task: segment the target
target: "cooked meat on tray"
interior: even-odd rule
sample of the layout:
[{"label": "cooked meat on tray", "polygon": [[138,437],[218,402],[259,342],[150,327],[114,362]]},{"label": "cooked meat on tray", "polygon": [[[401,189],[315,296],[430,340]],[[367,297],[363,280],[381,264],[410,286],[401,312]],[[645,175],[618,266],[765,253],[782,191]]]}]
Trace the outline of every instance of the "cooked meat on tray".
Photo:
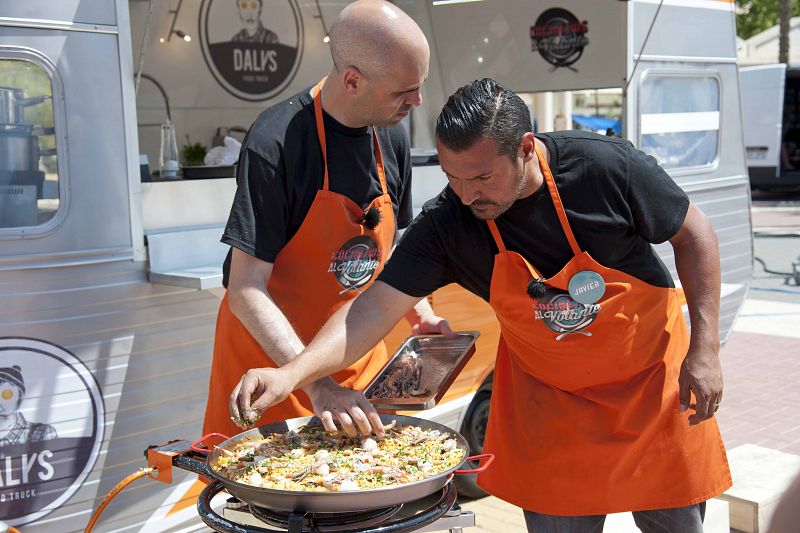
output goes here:
[{"label": "cooked meat on tray", "polygon": [[403,398],[411,396],[422,396],[431,394],[431,390],[420,390],[423,363],[423,359],[419,357],[417,353],[413,351],[409,351],[396,359],[384,378],[375,389],[371,396],[373,398]]},{"label": "cooked meat on tray", "polygon": [[366,490],[408,483],[434,476],[456,467],[465,458],[465,450],[460,449],[450,434],[434,430],[424,430],[415,426],[398,426],[394,422],[386,426],[386,436],[382,439],[351,437],[341,434],[330,434],[320,426],[304,427],[297,431],[271,434],[265,437],[242,439],[232,448],[221,454],[212,468],[220,474],[233,481],[264,488],[294,491],[332,492]]}]

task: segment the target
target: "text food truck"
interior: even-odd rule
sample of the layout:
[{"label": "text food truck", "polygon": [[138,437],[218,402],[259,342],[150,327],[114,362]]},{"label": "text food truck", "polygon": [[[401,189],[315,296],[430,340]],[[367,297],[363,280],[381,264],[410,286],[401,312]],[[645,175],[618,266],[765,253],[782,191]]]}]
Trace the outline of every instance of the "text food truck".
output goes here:
[{"label": "text food truck", "polygon": [[[2,3],[0,16],[0,520],[27,533],[81,531],[105,494],[127,475],[144,465],[143,451],[150,445],[200,436],[207,391],[216,315],[222,293],[220,267],[227,250],[219,241],[236,185],[230,166],[177,169],[170,130],[180,144],[209,143],[212,137],[251,123],[261,109],[311,86],[331,67],[326,33],[344,2],[300,0],[200,0],[192,1],[29,0]],[[709,217],[718,235],[722,260],[721,335],[727,337],[747,291],[752,265],[749,186],[743,145],[736,60],[734,3],[726,0],[565,0],[407,1],[395,2],[419,22],[432,47],[430,76],[423,90],[424,106],[414,110],[407,125],[415,150],[414,203],[417,209],[447,183],[432,154],[434,121],[447,96],[467,81],[489,76],[519,93],[614,88],[622,89],[622,135],[655,157]],[[451,285],[432,295],[432,305],[458,329],[481,331],[478,350],[439,405],[417,414],[459,430],[479,450],[488,410],[497,327],[487,303]],[[95,531],[189,531],[202,528],[194,500],[203,487],[192,472],[176,470],[171,485],[145,479],[124,490],[108,507]],[[279,42],[239,42],[234,35],[271,30]],[[409,332],[399,325],[388,343],[391,351]],[[669,245],[656,248],[676,278]],[[152,173],[140,167],[140,154],[146,154]],[[462,494],[478,491],[466,481]],[[162,127],[169,142],[162,153]],[[552,129],[540,116],[539,129]]]}]

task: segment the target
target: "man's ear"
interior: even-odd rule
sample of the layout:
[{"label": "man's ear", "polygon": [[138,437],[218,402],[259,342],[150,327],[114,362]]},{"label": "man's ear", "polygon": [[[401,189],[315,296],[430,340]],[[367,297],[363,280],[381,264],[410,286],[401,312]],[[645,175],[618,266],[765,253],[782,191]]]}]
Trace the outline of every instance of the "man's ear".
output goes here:
[{"label": "man's ear", "polygon": [[349,66],[344,70],[343,77],[346,93],[352,95],[357,94],[365,80],[363,76],[359,70],[353,66]]},{"label": "man's ear", "polygon": [[535,140],[534,136],[532,132],[526,132],[522,137],[520,144],[520,148],[522,152],[523,160],[526,162],[532,159],[535,155]]}]

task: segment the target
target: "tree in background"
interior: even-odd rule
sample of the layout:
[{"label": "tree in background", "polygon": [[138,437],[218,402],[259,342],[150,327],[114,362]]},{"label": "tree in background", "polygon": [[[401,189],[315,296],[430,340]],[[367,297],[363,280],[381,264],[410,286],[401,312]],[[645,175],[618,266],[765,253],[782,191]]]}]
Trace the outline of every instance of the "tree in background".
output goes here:
[{"label": "tree in background", "polygon": [[737,27],[737,33],[740,38],[747,39],[779,23],[779,4],[783,2],[787,3],[791,2],[791,16],[800,16],[800,0],[741,0],[737,2],[737,13],[736,17]]},{"label": "tree in background", "polygon": [[778,62],[780,63],[789,64],[789,43],[790,21],[792,13],[792,0],[779,0],[779,57]]}]

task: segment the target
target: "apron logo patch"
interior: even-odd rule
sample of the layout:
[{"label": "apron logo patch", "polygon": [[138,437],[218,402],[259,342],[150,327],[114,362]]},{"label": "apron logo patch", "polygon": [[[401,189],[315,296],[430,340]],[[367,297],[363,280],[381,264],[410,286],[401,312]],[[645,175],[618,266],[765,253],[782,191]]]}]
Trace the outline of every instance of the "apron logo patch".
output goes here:
[{"label": "apron logo patch", "polygon": [[372,238],[365,236],[359,236],[348,241],[332,254],[331,260],[327,271],[333,273],[337,281],[343,288],[340,294],[350,290],[359,290],[369,282],[380,263],[380,249]]},{"label": "apron logo patch", "polygon": [[592,337],[592,332],[582,331],[595,320],[600,310],[600,304],[583,304],[576,301],[568,294],[560,291],[555,291],[548,289],[547,294],[533,304],[535,320],[542,320],[547,327],[558,334],[556,340],[560,341],[568,334],[576,333]]}]

